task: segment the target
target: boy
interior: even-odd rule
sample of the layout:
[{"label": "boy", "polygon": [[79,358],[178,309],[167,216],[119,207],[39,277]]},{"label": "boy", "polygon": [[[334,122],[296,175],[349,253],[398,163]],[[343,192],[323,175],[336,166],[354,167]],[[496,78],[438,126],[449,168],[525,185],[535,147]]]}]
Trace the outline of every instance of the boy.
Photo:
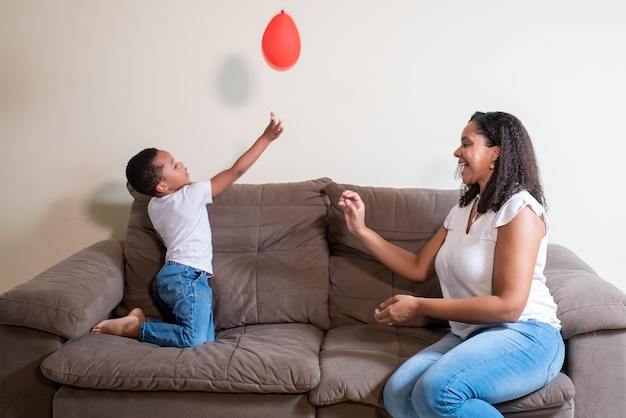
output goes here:
[{"label": "boy", "polygon": [[146,317],[141,308],[135,308],[125,317],[101,321],[92,328],[91,334],[110,334],[128,337],[160,345],[183,348],[196,346],[215,340],[212,306],[212,292],[207,280],[212,277],[212,236],[206,206],[212,203],[212,198],[222,192],[245,173],[272,142],[280,136],[283,130],[282,123],[271,114],[271,119],[263,133],[249,149],[239,157],[232,167],[219,173],[207,181],[191,183],[187,170],[183,164],[175,160],[168,152],[151,148],[145,149],[130,159],[126,169],[127,180],[136,191],[152,196],[148,206],[148,213],[155,229],[166,248],[165,264],[154,279],[154,296],[170,317],[168,322]]}]

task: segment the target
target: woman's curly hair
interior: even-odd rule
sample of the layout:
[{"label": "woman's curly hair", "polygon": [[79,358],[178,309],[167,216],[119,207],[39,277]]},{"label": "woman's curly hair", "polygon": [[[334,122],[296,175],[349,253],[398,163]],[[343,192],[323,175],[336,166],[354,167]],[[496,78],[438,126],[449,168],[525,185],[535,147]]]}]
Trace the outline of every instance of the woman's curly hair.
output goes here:
[{"label": "woman's curly hair", "polygon": [[[500,146],[500,153],[495,165],[492,176],[481,194],[477,209],[478,213],[485,213],[489,210],[498,211],[501,207],[511,196],[520,191],[525,189],[545,208],[546,204],[540,179],[539,170],[530,136],[519,119],[512,115],[504,112],[475,112],[467,123],[474,123],[478,132],[486,137],[487,147]],[[480,192],[479,184],[464,185],[460,199],[460,206],[468,206]]]}]

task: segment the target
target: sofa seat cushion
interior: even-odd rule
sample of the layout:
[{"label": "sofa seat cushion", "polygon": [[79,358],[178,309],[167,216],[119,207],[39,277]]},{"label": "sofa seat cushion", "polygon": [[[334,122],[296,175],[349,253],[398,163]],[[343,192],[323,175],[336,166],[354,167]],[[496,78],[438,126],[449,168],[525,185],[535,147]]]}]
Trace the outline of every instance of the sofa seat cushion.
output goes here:
[{"label": "sofa seat cushion", "polygon": [[400,364],[418,351],[439,340],[449,330],[442,328],[424,328],[396,327],[368,324],[343,325],[328,331],[320,352],[321,384],[309,393],[309,398],[312,403],[318,406],[328,405],[346,401],[360,402],[376,406],[383,406],[382,391],[387,380]]},{"label": "sofa seat cushion", "polygon": [[575,388],[573,383],[569,377],[563,373],[559,373],[555,379],[547,386],[524,397],[510,401],[495,405],[498,410],[503,413],[512,413],[526,411],[539,411],[545,409],[552,409],[572,402],[575,394]]},{"label": "sofa seat cushion", "polygon": [[[382,393],[385,383],[398,366],[414,354],[443,337],[449,330],[441,328],[427,328],[393,327],[378,325],[361,324],[341,326],[328,331],[320,352],[321,383],[308,394],[312,404],[322,406],[345,402],[354,402],[383,407]],[[565,374],[561,373],[549,385],[522,398],[497,405],[498,409],[502,412],[534,411],[553,408],[570,403],[574,399],[575,389],[573,383]]]},{"label": "sofa seat cushion", "polygon": [[320,382],[319,353],[324,334],[320,329],[311,324],[289,324],[257,325],[234,328],[218,333],[216,341],[193,348],[182,349],[157,346],[132,339],[108,335],[89,335],[70,341],[47,357],[40,365],[44,375],[55,382],[83,388],[140,391],[190,391],[260,393],[302,393],[314,388]]}]

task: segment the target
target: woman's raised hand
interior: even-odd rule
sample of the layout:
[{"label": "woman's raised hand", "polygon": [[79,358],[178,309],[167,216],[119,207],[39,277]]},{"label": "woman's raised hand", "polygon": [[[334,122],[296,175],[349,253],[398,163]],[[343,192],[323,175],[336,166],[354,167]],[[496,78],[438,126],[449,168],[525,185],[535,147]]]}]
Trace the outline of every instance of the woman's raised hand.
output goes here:
[{"label": "woman's raised hand", "polygon": [[354,191],[346,190],[342,194],[337,204],[343,209],[346,223],[348,229],[351,233],[356,235],[361,231],[365,229],[365,205],[358,194]]}]

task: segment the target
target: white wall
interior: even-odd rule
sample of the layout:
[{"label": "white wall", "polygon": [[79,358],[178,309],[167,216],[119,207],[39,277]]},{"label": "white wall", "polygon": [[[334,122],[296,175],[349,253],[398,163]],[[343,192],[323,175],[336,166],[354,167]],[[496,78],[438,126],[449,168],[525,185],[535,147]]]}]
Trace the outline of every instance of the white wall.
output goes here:
[{"label": "white wall", "polygon": [[[208,177],[228,165],[259,136],[272,109],[284,120],[285,132],[241,181],[250,183],[292,181],[328,176],[340,182],[382,186],[456,188],[454,151],[464,124],[475,110],[504,110],[521,117],[535,142],[550,207],[551,241],[571,247],[603,277],[626,291],[621,262],[626,254],[626,225],[621,204],[621,166],[626,155],[623,120],[626,91],[626,3],[619,1],[520,0],[503,2],[497,0],[449,1],[399,0],[384,2],[371,0],[215,1],[116,0],[98,1],[58,0],[0,0],[0,117],[2,200],[0,207],[0,292],[11,288],[90,243],[111,237],[123,238],[130,198],[124,188],[124,165],[133,154],[148,145],[166,149],[188,165],[193,179]],[[294,18],[302,38],[302,54],[296,66],[288,72],[275,72],[264,63],[259,46],[266,24],[282,8]]]}]

